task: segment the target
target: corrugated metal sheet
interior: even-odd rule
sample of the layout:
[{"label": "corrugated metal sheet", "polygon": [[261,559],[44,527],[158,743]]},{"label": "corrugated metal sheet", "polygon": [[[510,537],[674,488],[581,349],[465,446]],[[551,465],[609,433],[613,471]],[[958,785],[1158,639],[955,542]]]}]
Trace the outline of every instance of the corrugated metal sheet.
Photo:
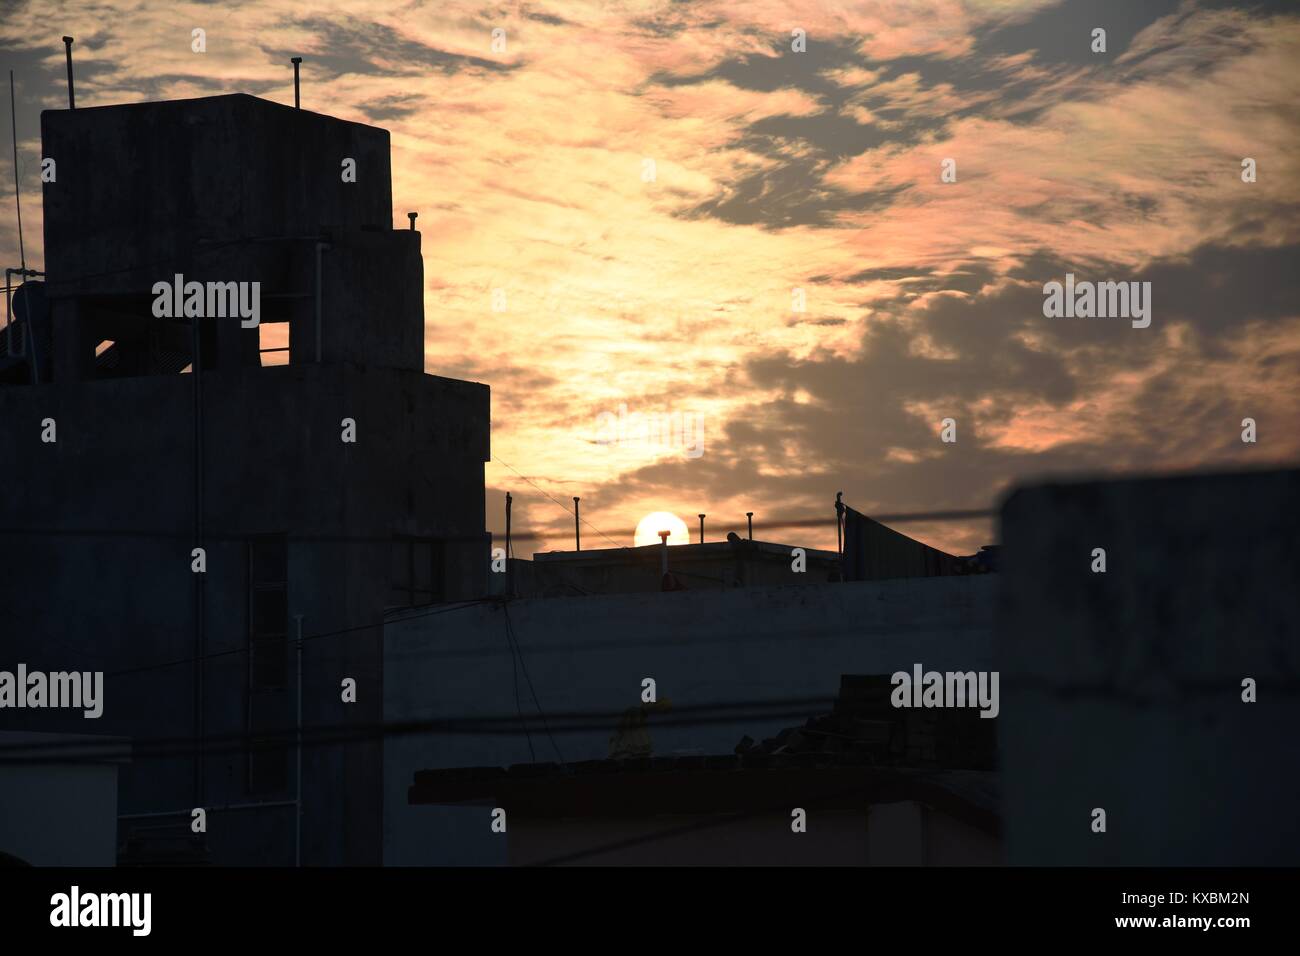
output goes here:
[{"label": "corrugated metal sheet", "polygon": [[902,534],[845,505],[845,522],[843,570],[845,580],[855,581],[949,575],[961,573],[955,557]]}]

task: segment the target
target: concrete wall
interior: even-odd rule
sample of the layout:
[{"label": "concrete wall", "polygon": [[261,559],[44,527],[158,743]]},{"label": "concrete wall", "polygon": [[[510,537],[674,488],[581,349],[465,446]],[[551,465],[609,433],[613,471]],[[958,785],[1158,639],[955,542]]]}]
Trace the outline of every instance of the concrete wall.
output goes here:
[{"label": "concrete wall", "polygon": [[[385,629],[385,721],[515,715],[515,663],[507,642],[507,612],[534,690],[544,712],[620,712],[640,705],[641,679],[654,677],[660,698],[679,706],[836,696],[842,673],[889,673],[918,663],[939,669],[989,669],[992,658],[991,622],[996,575],[861,583],[529,600],[468,608],[434,616],[392,616]],[[417,769],[520,764],[531,761],[527,740],[517,736],[439,733],[389,737],[384,750],[384,860],[389,864],[505,863],[505,847],[489,830],[487,812],[481,807],[408,806],[407,793]],[[684,751],[728,755],[744,734],[759,740],[804,719],[787,714],[766,720],[749,716],[736,721],[666,727],[647,720],[656,754]],[[606,757],[617,719],[595,730],[555,735],[565,762]],[[558,759],[540,723],[533,721],[532,743],[540,762]],[[519,706],[527,716],[537,714],[526,677],[519,672]],[[807,716],[830,708],[809,708]]]},{"label": "concrete wall", "polygon": [[[808,814],[806,833],[793,833],[789,813],[759,814],[732,821],[710,816],[667,816],[629,821],[609,819],[522,820],[510,823],[506,834],[497,838],[509,843],[508,858],[511,866],[539,865],[605,847],[611,848],[558,865],[634,866],[661,865],[684,866],[964,866],[995,865],[1000,862],[1000,845],[995,838],[945,814],[912,801],[865,806],[861,811],[813,811]],[[621,846],[624,841],[645,841]]]},{"label": "concrete wall", "polygon": [[22,763],[12,758],[0,763],[0,850],[35,866],[113,866],[116,860],[118,762],[73,755],[74,750],[38,750],[29,748],[47,745],[69,747],[78,743],[111,744],[112,738],[50,734],[0,732],[0,747],[22,747],[24,755],[45,760],[67,754],[66,758],[51,762]]},{"label": "concrete wall", "polygon": [[[57,294],[131,292],[158,278],[156,265],[188,251],[196,239],[223,241],[244,237],[315,235],[321,227],[392,229],[389,132],[241,94],[182,100],[42,112],[42,155],[57,161],[57,181],[43,185],[46,270]],[[357,182],[343,183],[341,162],[346,156],[357,159]]]},{"label": "concrete wall", "polygon": [[[1300,859],[1300,681],[1300,605],[1295,592],[1300,576],[1300,471],[1048,485],[1019,490],[1002,507],[1005,592],[998,612],[1004,807],[1010,863],[1198,866],[1293,865]],[[1242,679],[1257,680],[1258,703],[1242,702]],[[1092,573],[1093,548],[1106,550],[1107,572]],[[1091,831],[1094,807],[1107,813],[1105,834]]]},{"label": "concrete wall", "polygon": [[[34,730],[109,733],[144,741],[178,737],[181,754],[158,760],[142,752],[122,776],[122,812],[173,811],[195,805],[194,772],[185,740],[193,731],[195,689],[192,663],[113,676],[114,671],[191,658],[196,654],[196,609],[201,590],[204,653],[215,656],[204,669],[204,736],[241,735],[248,729],[248,535],[288,531],[288,613],[303,615],[306,635],[349,628],[358,630],[307,642],[304,654],[304,718],[306,725],[376,724],[381,716],[381,630],[377,625],[388,601],[391,536],[400,534],[448,540],[446,592],[451,599],[482,594],[487,565],[482,486],[488,429],[487,387],[404,371],[346,366],[289,366],[203,376],[203,506],[208,572],[200,577],[190,570],[195,506],[193,380],[189,375],[0,389],[0,461],[5,462],[5,493],[0,498],[0,608],[4,608],[2,666],[25,662],[33,670],[106,670],[104,717],[94,721],[50,711],[6,711],[6,725]],[[379,862],[381,747],[373,742],[308,748],[305,758],[305,860],[316,863]],[[204,806],[292,796],[291,789],[255,798],[248,793],[246,763],[236,742],[204,762]],[[231,855],[215,862],[292,862],[293,828],[279,827],[276,842],[254,836],[257,822],[243,812],[230,818],[250,834],[248,840],[212,840]],[[274,725],[292,727],[295,698],[290,668],[290,686],[258,702]],[[339,689],[343,676],[358,680],[358,703],[343,705]],[[343,416],[357,420],[357,444],[339,441]],[[46,417],[57,420],[58,442],[41,443],[41,422]]]}]

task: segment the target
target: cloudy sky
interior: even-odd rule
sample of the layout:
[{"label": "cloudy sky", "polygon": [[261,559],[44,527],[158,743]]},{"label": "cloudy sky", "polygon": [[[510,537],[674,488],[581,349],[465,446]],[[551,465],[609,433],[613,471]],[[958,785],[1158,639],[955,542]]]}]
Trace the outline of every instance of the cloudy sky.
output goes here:
[{"label": "cloudy sky", "polygon": [[[61,34],[74,35],[79,106],[243,92],[292,103],[291,55],[303,55],[303,107],[391,130],[395,222],[418,209],[426,268],[426,371],[491,385],[494,459],[487,467],[489,527],[501,530],[504,491],[514,493],[516,526],[540,536],[516,553],[572,545],[572,496],[582,496],[584,546],[625,544],[646,512],[707,513],[710,539],[743,524],[750,510],[764,539],[834,547],[834,525],[767,528],[769,522],[830,518],[836,490],[855,508],[873,514],[990,508],[1011,484],[1048,475],[1233,468],[1300,459],[1300,4],[1124,0],[965,0],[461,3],[300,0],[195,2],[45,0],[6,6],[0,58],[16,75],[27,258],[40,264],[39,109],[66,107]],[[1043,284],[1069,274],[1088,281],[1151,282],[1151,325],[1141,330],[1122,318],[1044,318]],[[898,528],[960,554],[996,539],[991,522],[916,522]],[[6,171],[0,234],[6,264],[18,263],[11,177]],[[1258,443],[1242,444],[1242,418],[1258,422]],[[956,442],[941,442],[942,419],[956,420]],[[192,52],[193,29],[206,31],[206,53]],[[1243,182],[1242,159],[1255,159],[1256,182]],[[1095,29],[1105,29],[1105,52],[1093,52]]]}]

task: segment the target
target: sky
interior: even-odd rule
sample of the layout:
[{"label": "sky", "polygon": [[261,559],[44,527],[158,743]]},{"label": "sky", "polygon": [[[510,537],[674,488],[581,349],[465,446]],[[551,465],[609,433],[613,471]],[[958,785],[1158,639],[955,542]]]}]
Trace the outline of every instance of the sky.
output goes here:
[{"label": "sky", "polygon": [[[487,383],[492,389],[492,460],[486,467],[488,528],[502,531],[505,491],[514,495],[515,554],[573,546],[572,497],[581,497],[584,548],[625,545],[648,512],[670,511],[715,541],[754,515],[756,538],[833,549],[835,493],[860,512],[879,515],[992,509],[1016,483],[1082,476],[1277,466],[1300,459],[1300,4],[1120,0],[1023,0],[460,3],[297,0],[194,2],[46,0],[8,5],[0,29],[0,60],[15,73],[25,252],[40,264],[39,109],[67,107],[62,35],[73,35],[79,107],[244,92],[292,104],[292,55],[302,56],[302,107],[391,131],[395,226],[418,210],[425,267],[426,372]],[[1150,321],[1044,315],[1045,283],[1076,281],[1150,283]],[[958,554],[997,541],[994,521],[899,522],[899,530]],[[19,260],[11,171],[4,170],[0,243],[6,265]],[[1242,442],[1243,418],[1256,421],[1256,442]]]}]

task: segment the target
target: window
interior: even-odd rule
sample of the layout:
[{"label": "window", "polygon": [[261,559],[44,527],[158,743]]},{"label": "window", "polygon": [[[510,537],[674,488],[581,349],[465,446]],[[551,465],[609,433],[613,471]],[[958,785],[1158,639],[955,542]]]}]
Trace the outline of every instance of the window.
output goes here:
[{"label": "window", "polygon": [[393,540],[391,550],[389,606],[424,606],[445,600],[443,572],[444,556],[442,542],[434,539],[400,537]]},{"label": "window", "polygon": [[288,621],[287,586],[287,542],[284,535],[268,535],[253,539],[249,546],[249,685],[253,690],[282,689],[287,686],[287,643]]}]

